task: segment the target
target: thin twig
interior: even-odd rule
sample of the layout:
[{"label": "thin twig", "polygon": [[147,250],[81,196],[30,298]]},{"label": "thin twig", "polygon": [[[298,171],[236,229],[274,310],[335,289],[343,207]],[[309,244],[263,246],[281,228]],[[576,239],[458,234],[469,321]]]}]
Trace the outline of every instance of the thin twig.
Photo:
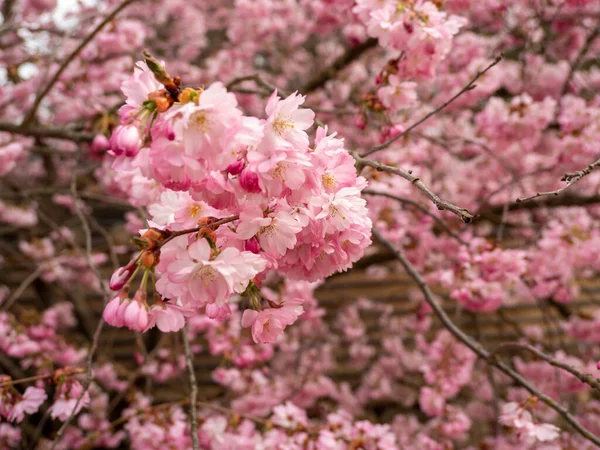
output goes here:
[{"label": "thin twig", "polygon": [[517,198],[516,201],[518,203],[525,202],[544,196],[550,196],[552,195],[557,196],[599,167],[600,167],[600,158],[598,160],[581,170],[571,173],[566,173],[561,179],[561,181],[565,181],[568,184],[558,189],[553,191],[543,192],[539,192],[532,196],[525,198]]},{"label": "thin twig", "polygon": [[366,152],[360,155],[362,158],[387,148],[394,142],[406,135],[433,116],[440,112],[465,93],[475,88],[476,88],[475,82],[489,70],[500,62],[503,57],[502,53],[490,64],[484,69],[476,74],[472,80],[455,95],[438,107],[427,114],[402,132],[398,134],[391,139],[384,143],[373,147]]},{"label": "thin twig", "polygon": [[193,362],[193,355],[191,351],[189,340],[185,328],[181,330],[181,334],[183,342],[190,385],[190,428],[193,446],[193,450],[199,450],[198,426],[197,407],[197,399],[198,391],[197,384]]},{"label": "thin twig", "polygon": [[94,38],[98,33],[124,9],[132,3],[139,0],[125,0],[101,21],[92,31],[65,60],[42,91],[37,95],[31,108],[23,120],[22,125],[27,125],[33,120],[40,104],[43,99],[49,92],[69,65]]},{"label": "thin twig", "polygon": [[43,266],[38,266],[28,277],[24,279],[18,287],[8,299],[0,305],[0,310],[8,310],[16,300],[18,300],[24,292],[34,281],[38,279],[43,272]]},{"label": "thin twig", "polygon": [[397,201],[412,206],[433,219],[441,228],[449,234],[455,239],[459,242],[464,245],[468,245],[465,241],[442,220],[430,211],[425,207],[419,203],[410,199],[398,196],[390,193],[366,189],[361,192],[366,195],[381,196],[396,200]]},{"label": "thin twig", "polygon": [[447,330],[480,357],[507,375],[533,395],[537,396],[540,400],[560,414],[579,434],[600,447],[600,438],[577,421],[575,417],[565,408],[550,397],[539,390],[512,368],[496,358],[477,341],[466,334],[452,321],[438,302],[433,296],[428,285],[420,274],[405,256],[403,252],[382,236],[377,229],[372,229],[373,236],[385,247],[391,251],[420,289],[428,303]]},{"label": "thin twig", "polygon": [[559,361],[531,345],[514,342],[500,344],[495,350],[490,353],[494,355],[505,350],[513,349],[517,349],[529,351],[539,358],[547,362],[553,366],[564,370],[572,374],[582,382],[587,384],[593,388],[600,391],[600,379],[597,378],[590,374],[582,372],[570,365]]},{"label": "thin twig", "polygon": [[408,171],[383,164],[378,162],[365,159],[355,154],[353,154],[356,160],[358,170],[365,166],[371,167],[381,172],[385,172],[398,175],[410,182],[427,196],[436,206],[440,210],[447,210],[458,216],[463,222],[468,223],[472,222],[474,216],[466,209],[455,205],[442,199],[436,194],[431,191],[421,180],[419,177],[412,175],[412,171]]},{"label": "thin twig", "polygon": [[370,38],[360,44],[350,48],[347,51],[334,61],[332,65],[321,72],[298,89],[301,93],[305,95],[314,91],[324,86],[327,82],[329,80],[336,76],[339,72],[361,57],[368,50],[375,47],[378,43],[377,39]]},{"label": "thin twig", "polygon": [[189,234],[200,231],[203,228],[216,228],[221,225],[229,223],[239,219],[239,215],[235,215],[227,218],[221,219],[217,221],[207,225],[194,228],[188,229],[172,232],[172,234],[167,238],[163,241],[160,242],[160,246],[163,246],[175,238],[187,234]]},{"label": "thin twig", "polygon": [[62,128],[27,126],[18,125],[5,122],[0,122],[0,131],[7,132],[24,136],[42,138],[51,138],[67,140],[78,142],[91,142],[94,138],[94,134],[81,132],[72,131],[68,129]]},{"label": "thin twig", "polygon": [[[54,376],[54,372],[49,374],[39,375],[12,380],[6,382],[0,383],[0,388],[36,381],[52,378]],[[62,375],[69,376],[80,374],[86,371],[83,369],[79,368],[77,369],[67,370],[63,371]]]},{"label": "thin twig", "polygon": [[[270,94],[274,92],[277,88],[263,79],[258,73],[249,75],[238,77],[232,80],[226,84],[226,90],[232,90],[236,86],[246,81],[252,81],[259,87],[263,89]],[[285,94],[279,88],[279,90],[283,96]]]},{"label": "thin twig", "polygon": [[[590,49],[593,42],[600,34],[600,26],[595,26],[593,31],[589,34],[581,49],[573,61],[570,65],[570,70],[562,85],[559,98],[562,99],[567,92],[570,83],[576,71],[582,60]],[[556,109],[556,118],[560,113],[561,107],[560,102]]]},{"label": "thin twig", "polygon": [[[81,401],[88,390],[93,379],[92,366],[94,356],[99,344],[100,336],[104,326],[104,320],[100,318],[93,335],[92,344],[87,356],[85,378],[82,384],[83,388],[69,416],[59,429],[50,449],[55,450],[67,428],[73,419]],[[98,279],[101,288],[104,294],[105,301],[110,297],[111,293],[95,263],[92,257],[92,236],[89,224],[80,205],[80,199],[77,192],[76,174],[74,173],[71,184],[71,193],[73,200],[73,206],[76,214],[80,221],[86,237],[86,250],[85,254],[88,265]]]}]

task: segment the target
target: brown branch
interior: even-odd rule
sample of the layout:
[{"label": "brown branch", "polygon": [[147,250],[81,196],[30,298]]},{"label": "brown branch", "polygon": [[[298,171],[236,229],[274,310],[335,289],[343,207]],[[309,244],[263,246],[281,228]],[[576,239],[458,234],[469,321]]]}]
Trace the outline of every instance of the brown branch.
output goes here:
[{"label": "brown branch", "polygon": [[356,160],[357,169],[360,171],[364,166],[369,166],[381,172],[385,172],[398,175],[410,182],[427,196],[436,206],[440,210],[448,210],[456,215],[465,223],[471,223],[474,217],[467,209],[455,205],[442,199],[436,194],[431,191],[421,180],[419,177],[412,175],[412,171],[408,171],[383,164],[378,162],[365,159],[355,154],[353,154]]},{"label": "brown branch", "polygon": [[345,53],[335,60],[331,66],[318,74],[298,89],[299,92],[306,95],[324,86],[328,80],[333,78],[342,70],[358,59],[368,50],[375,47],[378,43],[377,39],[369,38],[364,42],[356,46],[349,48]]},{"label": "brown branch", "polygon": [[[256,74],[250,74],[252,75],[243,76],[235,78],[226,84],[226,90],[232,90],[236,86],[246,81],[252,81],[259,87],[263,89],[270,94],[274,92],[277,88],[263,79],[257,72]],[[283,96],[284,92],[279,89],[279,93],[280,91]],[[240,92],[239,90],[235,92]]]},{"label": "brown branch", "polygon": [[[568,90],[569,84],[582,60],[585,56],[589,50],[593,42],[600,34],[600,26],[597,24],[594,29],[588,36],[583,46],[573,62],[570,65],[570,69],[568,74],[561,88],[561,93],[559,97],[562,101],[562,99]],[[561,104],[556,108],[556,118],[560,114]]]},{"label": "brown branch", "polygon": [[466,334],[452,321],[438,302],[433,296],[428,285],[420,274],[401,251],[385,238],[374,228],[372,232],[377,241],[393,253],[396,258],[401,264],[410,276],[416,283],[424,295],[425,299],[444,326],[448,331],[480,357],[507,375],[533,395],[537,396],[540,400],[560,414],[574,429],[584,437],[598,446],[600,446],[600,438],[577,421],[575,417],[565,408],[553,400],[552,398],[541,392],[527,380],[509,366],[497,359],[477,341]]},{"label": "brown branch", "polygon": [[547,362],[553,366],[564,370],[572,374],[582,382],[587,384],[593,388],[600,391],[600,379],[596,378],[590,374],[582,372],[570,365],[559,361],[547,354],[529,344],[524,344],[513,342],[500,344],[490,355],[494,355],[505,350],[512,349],[517,349],[529,351],[541,359]]},{"label": "brown branch", "polygon": [[387,148],[393,143],[409,133],[414,129],[444,109],[465,93],[477,87],[476,86],[475,82],[489,70],[500,62],[503,57],[502,53],[490,64],[483,70],[478,72],[471,81],[456,94],[437,108],[433,110],[414,123],[405,130],[384,143],[373,147],[359,156],[365,157]]},{"label": "brown branch", "polygon": [[60,77],[69,65],[94,38],[98,33],[124,9],[132,3],[139,0],[125,0],[101,21],[92,31],[65,60],[42,91],[37,95],[31,108],[23,120],[22,125],[28,125],[34,118],[41,102],[60,78]]},{"label": "brown branch", "polygon": [[8,310],[16,300],[18,300],[27,288],[36,280],[40,277],[43,272],[43,266],[38,266],[29,276],[24,279],[18,287],[8,299],[0,305],[0,310]]},{"label": "brown branch", "polygon": [[410,199],[394,195],[394,194],[366,189],[362,191],[362,194],[377,196],[381,196],[389,198],[408,205],[412,206],[433,219],[441,228],[449,234],[455,239],[459,242],[464,245],[468,245],[464,240],[443,221],[425,207],[419,203]]},{"label": "brown branch", "polygon": [[20,379],[25,378],[25,372],[7,356],[0,352],[0,367],[4,368],[5,371],[10,374],[13,379]]},{"label": "brown branch", "polygon": [[[28,377],[23,378],[0,383],[0,388],[36,381],[51,378],[54,376],[54,372],[50,374],[40,375]],[[66,370],[61,374],[67,376],[71,376],[79,374],[84,373],[85,369],[74,369],[70,370]]]},{"label": "brown branch", "polygon": [[14,124],[4,122],[0,122],[0,132],[6,132],[30,137],[43,138],[51,138],[67,140],[78,142],[91,142],[94,138],[94,134],[74,131],[64,128],[52,128],[16,125]]},{"label": "brown branch", "polygon": [[197,400],[198,390],[196,378],[193,363],[193,355],[191,351],[188,336],[185,328],[182,328],[181,333],[183,342],[190,385],[190,428],[193,446],[193,450],[199,450],[200,448],[198,434]]},{"label": "brown branch", "polygon": [[539,192],[532,196],[525,198],[517,198],[516,201],[518,203],[525,202],[544,196],[557,196],[599,167],[600,165],[600,159],[599,159],[593,163],[592,163],[585,168],[581,170],[571,173],[566,173],[561,179],[561,181],[565,181],[568,184],[558,189],[553,191],[543,192]]},{"label": "brown branch", "polygon": [[197,407],[209,409],[231,416],[236,416],[253,422],[266,428],[269,428],[273,427],[290,432],[296,432],[303,431],[313,438],[317,437],[319,433],[317,429],[312,428],[306,429],[299,429],[277,424],[269,420],[254,415],[236,412],[226,407],[213,403],[197,401]]},{"label": "brown branch", "polygon": [[[85,378],[82,384],[83,388],[69,416],[60,427],[50,448],[51,450],[55,450],[68,426],[72,421],[79,406],[84,396],[88,391],[93,379],[92,367],[94,356],[99,345],[100,336],[105,324],[103,318],[100,318],[93,335],[92,344],[87,356]],[[73,206],[76,214],[81,223],[86,239],[86,250],[85,254],[88,265],[98,279],[106,301],[111,296],[111,292],[105,282],[92,257],[92,236],[90,226],[80,205],[80,199],[77,192],[76,173],[74,173],[72,178],[71,187],[71,193],[73,200]]]},{"label": "brown branch", "polygon": [[[523,210],[533,210],[543,208],[551,208],[577,206],[583,206],[599,204],[600,202],[600,195],[585,197],[568,195],[557,197],[548,197],[542,198],[538,201],[534,202],[508,202],[508,211]],[[495,205],[481,210],[482,211],[476,216],[487,219],[491,219],[502,214],[504,207],[503,203],[499,205]]]},{"label": "brown branch", "polygon": [[221,225],[229,223],[239,219],[239,215],[235,215],[227,218],[221,219],[208,225],[196,227],[196,228],[180,230],[180,231],[173,232],[165,240],[160,242],[160,248],[175,238],[183,235],[188,234],[194,233],[199,231],[203,228],[215,228],[215,229]]}]

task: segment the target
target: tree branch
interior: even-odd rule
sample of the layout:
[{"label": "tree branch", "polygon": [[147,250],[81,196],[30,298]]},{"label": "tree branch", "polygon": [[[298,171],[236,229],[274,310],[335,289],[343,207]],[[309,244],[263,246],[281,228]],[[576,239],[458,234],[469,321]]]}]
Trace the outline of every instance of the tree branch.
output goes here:
[{"label": "tree branch", "polygon": [[585,168],[581,170],[571,173],[566,173],[561,179],[561,181],[565,181],[568,184],[558,189],[553,191],[543,192],[539,192],[532,196],[525,198],[517,198],[516,203],[526,202],[543,196],[550,196],[552,195],[557,196],[561,193],[580,180],[589,174],[600,166],[600,159],[599,159],[593,163],[592,163]]},{"label": "tree branch", "polygon": [[274,92],[277,88],[266,81],[262,79],[262,78],[258,73],[250,75],[235,78],[226,84],[226,90],[232,90],[236,86],[246,81],[252,81],[259,87],[263,89],[270,94]]},{"label": "tree branch", "polygon": [[[72,422],[79,405],[90,386],[93,379],[92,367],[94,356],[98,348],[100,336],[102,332],[105,322],[102,316],[99,320],[93,335],[92,344],[87,357],[86,366],[85,378],[82,384],[83,388],[69,416],[59,429],[51,446],[51,450],[55,450],[68,426]],[[88,265],[97,278],[104,295],[105,302],[111,296],[111,292],[105,282],[92,257],[92,240],[91,229],[80,205],[80,199],[77,192],[76,173],[72,176],[71,191],[75,213],[80,221],[85,234],[86,242],[86,250],[85,254]]]},{"label": "tree branch", "polygon": [[394,194],[366,189],[361,192],[366,195],[381,196],[392,199],[405,204],[412,206],[431,218],[445,231],[449,234],[455,239],[459,242],[464,245],[468,245],[464,240],[443,221],[425,207],[419,203],[410,199],[394,195]]},{"label": "tree branch", "polygon": [[17,125],[0,121],[0,131],[31,137],[42,138],[52,138],[68,140],[76,142],[91,142],[95,134],[72,131],[64,128],[51,128]]},{"label": "tree branch", "polygon": [[355,154],[353,154],[356,160],[358,170],[362,169],[362,167],[367,166],[371,167],[381,172],[385,172],[398,175],[410,182],[427,196],[436,206],[440,210],[448,210],[456,215],[465,223],[471,223],[474,217],[467,209],[459,207],[442,199],[436,194],[431,191],[421,180],[420,178],[412,175],[412,171],[408,171],[383,164],[378,162],[365,159]]},{"label": "tree branch", "polygon": [[548,396],[537,389],[518,373],[509,366],[498,360],[476,340],[467,335],[450,319],[441,306],[433,296],[427,284],[423,278],[402,252],[386,239],[374,228],[372,231],[374,237],[385,247],[390,250],[405,269],[410,276],[416,283],[424,295],[426,301],[431,307],[446,329],[475,353],[480,357],[507,375],[532,394],[536,396],[551,408],[557,412],[578,432],[584,437],[598,446],[600,446],[600,438],[582,425],[576,419],[568,410]]},{"label": "tree branch", "polygon": [[342,55],[329,67],[318,74],[298,89],[299,92],[305,95],[310,93],[324,86],[328,80],[334,77],[342,70],[359,58],[368,50],[376,46],[378,42],[377,39],[369,38],[364,42],[356,46],[350,48]]},{"label": "tree branch", "polygon": [[198,432],[197,403],[197,396],[198,394],[197,383],[193,363],[193,358],[188,337],[185,328],[182,328],[181,333],[183,342],[190,385],[190,428],[193,445],[193,450],[200,450]]},{"label": "tree branch", "polygon": [[490,353],[494,355],[505,350],[514,349],[526,350],[532,353],[541,359],[547,362],[553,366],[564,370],[572,374],[582,382],[587,384],[593,388],[600,391],[600,379],[596,378],[590,374],[582,372],[570,365],[559,361],[547,354],[529,344],[523,344],[515,342],[501,343],[495,350]]},{"label": "tree branch", "polygon": [[402,132],[398,134],[391,139],[384,143],[373,147],[359,156],[365,157],[387,148],[393,143],[409,133],[414,129],[444,109],[465,93],[475,88],[476,88],[475,82],[489,70],[500,62],[503,57],[502,53],[489,65],[483,70],[478,72],[471,81],[456,94],[440,106],[427,114]]},{"label": "tree branch", "polygon": [[0,310],[8,310],[16,300],[18,300],[27,288],[36,280],[40,277],[43,272],[42,266],[38,266],[29,276],[24,279],[18,287],[8,299],[0,305]]},{"label": "tree branch", "polygon": [[31,108],[23,120],[22,125],[27,125],[33,120],[40,104],[43,99],[49,92],[69,65],[94,38],[99,32],[123,10],[132,3],[139,0],[125,0],[101,21],[92,31],[65,60],[42,91],[37,95]]}]

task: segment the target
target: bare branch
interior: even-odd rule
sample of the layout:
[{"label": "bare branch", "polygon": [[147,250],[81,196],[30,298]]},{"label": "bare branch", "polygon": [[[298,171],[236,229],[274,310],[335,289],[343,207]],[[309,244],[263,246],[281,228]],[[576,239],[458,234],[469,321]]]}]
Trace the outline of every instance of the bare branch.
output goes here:
[{"label": "bare branch", "polygon": [[40,104],[43,99],[49,92],[69,65],[94,38],[98,33],[124,9],[131,4],[139,0],[125,0],[101,21],[92,31],[65,60],[42,91],[37,95],[31,108],[23,120],[22,125],[27,125],[33,120]]},{"label": "bare branch", "polygon": [[440,106],[427,114],[402,132],[398,134],[391,139],[384,143],[373,147],[359,156],[365,157],[387,148],[393,143],[409,133],[414,129],[444,109],[465,93],[475,88],[476,88],[475,82],[489,70],[500,62],[503,57],[502,53],[489,65],[483,70],[478,72],[471,81],[456,94]]},{"label": "bare branch", "polygon": [[[246,81],[252,81],[259,87],[265,90],[269,95],[274,92],[277,88],[263,79],[260,74],[256,73],[251,75],[243,76],[235,78],[226,84],[226,90],[233,90],[234,87]],[[285,94],[280,88],[279,91],[283,95]]]},{"label": "bare branch", "polygon": [[298,89],[301,94],[308,94],[320,88],[326,84],[326,82],[336,76],[338,72],[339,72],[361,57],[368,50],[375,47],[378,43],[377,39],[369,38],[364,42],[356,46],[349,48],[347,51],[334,61],[332,65],[318,74]]},{"label": "bare branch", "polygon": [[561,179],[561,181],[564,181],[568,184],[558,189],[553,191],[543,192],[539,192],[532,196],[525,198],[517,198],[516,203],[525,202],[544,196],[550,196],[552,195],[557,196],[563,192],[571,186],[589,174],[594,170],[600,166],[600,158],[598,160],[581,170],[571,173],[566,173]]},{"label": "bare branch", "polygon": [[410,199],[394,195],[394,194],[366,189],[362,191],[362,194],[377,196],[381,196],[396,200],[402,203],[412,206],[433,219],[440,227],[463,245],[468,245],[464,240],[443,221],[425,207],[419,203]]},{"label": "bare branch", "polygon": [[595,389],[600,391],[600,379],[596,378],[590,374],[582,372],[570,365],[559,361],[547,354],[529,344],[524,344],[513,342],[500,344],[493,352],[492,350],[491,355],[494,355],[505,350],[514,349],[526,350],[532,353],[541,359],[547,362],[553,366],[564,370],[570,373],[583,382]]},{"label": "bare branch", "polygon": [[[85,378],[82,384],[83,388],[69,416],[59,429],[50,449],[55,450],[67,428],[73,419],[81,401],[88,390],[93,379],[92,367],[94,356],[98,347],[101,334],[105,323],[102,317],[99,320],[93,335],[92,344],[87,356]],[[74,172],[71,184],[71,191],[75,213],[80,221],[86,237],[86,249],[85,254],[88,265],[95,275],[99,282],[104,295],[105,301],[110,297],[111,293],[93,259],[92,254],[92,236],[90,226],[80,205],[80,199],[77,192],[76,175]]]},{"label": "bare branch", "polygon": [[584,437],[598,446],[600,446],[600,438],[582,425],[576,419],[566,408],[556,402],[550,397],[540,391],[518,373],[509,366],[497,359],[477,341],[466,334],[451,320],[442,307],[433,296],[428,285],[420,274],[401,251],[389,241],[382,236],[375,228],[372,231],[374,237],[385,247],[393,253],[395,257],[401,264],[409,275],[416,283],[424,295],[426,301],[431,307],[446,329],[475,353],[480,357],[507,375],[533,395],[537,396],[540,400],[560,414],[574,429]]},{"label": "bare branch", "polygon": [[0,122],[0,133],[2,131],[25,136],[40,138],[51,138],[68,140],[76,142],[90,142],[94,139],[94,134],[81,132],[72,131],[67,128],[52,128],[28,126],[17,125],[4,122]]},{"label": "bare branch", "polygon": [[35,280],[39,278],[43,271],[43,267],[39,266],[29,276],[24,279],[18,287],[8,299],[0,305],[0,309],[4,310],[8,310],[16,300],[18,300],[24,292]]},{"label": "bare branch", "polygon": [[187,333],[185,328],[181,330],[181,334],[183,342],[190,385],[190,428],[193,445],[193,450],[199,450],[198,426],[197,407],[197,396],[198,394],[197,383],[193,363],[193,358]]},{"label": "bare branch", "polygon": [[[561,88],[561,93],[559,97],[562,100],[568,89],[571,81],[577,69],[581,63],[583,59],[588,52],[591,46],[594,41],[600,34],[600,26],[595,26],[593,31],[589,34],[583,46],[571,64],[569,72]],[[560,113],[560,108],[561,110],[560,103],[556,110],[556,118]]]},{"label": "bare branch", "polygon": [[[36,376],[26,377],[1,383],[0,384],[0,388],[36,381],[51,378],[54,376],[54,372],[49,374],[39,375]],[[63,371],[63,375],[67,376],[71,376],[83,373],[85,371],[82,369],[71,369]]]},{"label": "bare branch", "polygon": [[403,178],[409,181],[429,198],[436,206],[440,210],[447,210],[455,214],[465,223],[471,223],[474,217],[467,209],[455,205],[442,199],[436,194],[431,191],[420,179],[419,177],[412,175],[412,171],[408,171],[383,164],[378,162],[365,159],[355,154],[353,154],[356,160],[359,171],[362,167],[367,166],[371,167],[381,172],[385,172],[401,176]]}]

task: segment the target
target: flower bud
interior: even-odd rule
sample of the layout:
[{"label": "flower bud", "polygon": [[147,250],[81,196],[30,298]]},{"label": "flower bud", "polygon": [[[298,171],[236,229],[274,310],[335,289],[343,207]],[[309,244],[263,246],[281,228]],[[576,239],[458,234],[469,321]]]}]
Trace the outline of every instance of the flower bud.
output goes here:
[{"label": "flower bud", "polygon": [[149,319],[148,316],[147,306],[143,298],[143,294],[139,289],[130,303],[125,310],[124,317],[124,324],[131,330],[142,332],[147,328]]},{"label": "flower bud", "polygon": [[141,262],[144,267],[148,268],[152,268],[157,262],[154,253],[151,251],[146,250],[142,252],[141,258]]},{"label": "flower bud", "polygon": [[142,144],[138,128],[132,125],[123,125],[125,126],[120,126],[115,129],[110,139],[110,148],[116,156],[124,154],[125,156],[132,157],[138,153],[142,145]]},{"label": "flower bud", "polygon": [[223,320],[227,319],[231,314],[231,310],[228,304],[226,303],[222,306],[218,306],[213,303],[206,305],[205,311],[207,316],[212,319]]},{"label": "flower bud", "polygon": [[246,191],[250,193],[260,193],[261,189],[259,185],[259,181],[257,173],[250,171],[247,167],[241,171],[239,178],[241,187]]},{"label": "flower bud", "polygon": [[360,113],[356,115],[354,119],[354,123],[359,129],[363,130],[365,129],[367,124],[367,120],[366,116],[362,113]]},{"label": "flower bud", "polygon": [[127,265],[119,268],[112,274],[109,285],[110,289],[114,291],[118,291],[124,287],[130,279],[134,272],[136,267],[134,260]]},{"label": "flower bud", "polygon": [[94,156],[98,156],[102,154],[110,148],[110,144],[108,138],[101,134],[97,134],[94,138],[91,144],[90,149]]},{"label": "flower bud", "polygon": [[245,241],[244,242],[244,250],[249,251],[257,255],[260,251],[260,244],[257,238],[255,236]]},{"label": "flower bud", "polygon": [[237,161],[231,164],[226,168],[226,172],[231,175],[239,175],[242,171],[244,168],[244,161],[240,160],[237,160]]},{"label": "flower bud", "polygon": [[393,125],[389,130],[389,138],[392,139],[403,132],[404,132],[405,129],[406,128],[398,124],[395,125]]},{"label": "flower bud", "polygon": [[213,243],[216,242],[217,238],[215,231],[213,229],[206,227],[203,228],[198,231],[198,236],[210,239]]},{"label": "flower bud", "polygon": [[108,303],[105,307],[103,314],[103,318],[108,325],[117,326],[118,320],[118,313],[121,302],[120,296],[117,296],[108,302]]}]

